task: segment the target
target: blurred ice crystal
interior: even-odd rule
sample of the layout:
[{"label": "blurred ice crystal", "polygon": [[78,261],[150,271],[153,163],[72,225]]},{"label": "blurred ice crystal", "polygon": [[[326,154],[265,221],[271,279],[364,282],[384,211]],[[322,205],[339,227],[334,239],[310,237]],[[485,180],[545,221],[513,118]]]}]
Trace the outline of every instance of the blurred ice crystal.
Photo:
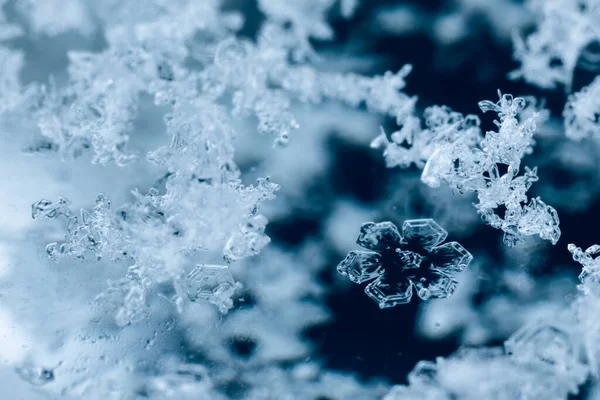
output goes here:
[{"label": "blurred ice crystal", "polygon": [[596,77],[592,83],[576,93],[569,96],[563,115],[566,136],[577,141],[586,138],[600,139],[600,77]]},{"label": "blurred ice crystal", "polygon": [[71,215],[71,211],[69,207],[70,203],[68,199],[60,198],[55,202],[48,200],[42,199],[32,204],[32,210],[31,215],[33,219],[36,219],[44,217],[51,218],[55,218],[59,216],[64,215],[68,217]]},{"label": "blurred ice crystal", "polygon": [[587,375],[587,368],[579,359],[574,349],[573,338],[563,330],[541,322],[541,325],[528,327],[518,332],[507,341],[507,352],[500,348],[463,348],[448,358],[438,358],[435,363],[429,362],[419,362],[409,375],[409,386],[395,386],[387,396],[385,400],[424,399],[489,399],[508,400],[515,399],[532,400],[537,398],[554,399],[566,399],[569,394],[577,394]]},{"label": "blurred ice crystal", "polygon": [[600,245],[594,245],[589,247],[584,251],[573,244],[568,244],[568,251],[572,253],[573,259],[581,264],[583,268],[579,276],[581,283],[580,288],[586,293],[591,294],[600,295],[600,259],[598,255],[600,252]]},{"label": "blurred ice crystal", "polygon": [[174,360],[168,360],[164,362],[159,374],[147,380],[142,386],[144,391],[150,398],[163,399],[178,399],[183,400],[206,399],[212,399],[217,400],[225,398],[215,391],[209,376],[209,370],[204,365],[181,362]]},{"label": "blurred ice crystal", "polygon": [[16,373],[24,380],[32,385],[37,386],[41,386],[50,383],[55,380],[54,369],[36,366],[30,363],[25,363],[15,369]]},{"label": "blurred ice crystal", "polygon": [[240,282],[235,282],[228,266],[218,265],[211,265],[203,264],[195,267],[187,276],[185,281],[189,298],[193,301],[204,300],[216,305],[222,313],[226,313],[229,309],[233,307],[233,301],[231,297],[235,291],[241,287]]},{"label": "blurred ice crystal", "polygon": [[456,242],[442,244],[448,233],[430,219],[419,220],[408,220],[403,223],[401,234],[392,222],[373,223],[369,222],[362,225],[357,243],[371,252],[351,251],[337,267],[338,272],[346,276],[352,281],[359,284],[374,279],[365,289],[365,293],[379,304],[380,309],[410,302],[415,287],[417,294],[423,301],[432,298],[444,298],[452,295],[458,282],[449,274],[463,271],[472,260],[472,255]]},{"label": "blurred ice crystal", "polygon": [[267,220],[262,214],[249,219],[246,225],[240,228],[240,230],[231,236],[225,245],[223,257],[225,261],[230,262],[254,255],[258,254],[261,249],[271,241],[264,233],[267,224]]},{"label": "blurred ice crystal", "polygon": [[540,370],[543,373],[547,373],[562,377],[571,377],[576,384],[570,389],[575,391],[580,383],[586,378],[586,367],[580,362],[575,340],[569,332],[557,325],[544,322],[526,326],[514,334],[505,343],[505,348],[515,362],[527,365]]},{"label": "blurred ice crystal", "polygon": [[[522,78],[531,83],[544,88],[553,88],[558,84],[564,85],[566,89],[570,91],[574,70],[581,56],[585,54],[586,47],[600,40],[600,3],[596,0],[530,0],[526,2],[530,9],[536,14],[539,21],[535,31],[524,38],[517,34],[514,35],[514,58],[521,63],[521,67],[511,73],[511,78]],[[598,64],[593,67],[598,69]]]}]

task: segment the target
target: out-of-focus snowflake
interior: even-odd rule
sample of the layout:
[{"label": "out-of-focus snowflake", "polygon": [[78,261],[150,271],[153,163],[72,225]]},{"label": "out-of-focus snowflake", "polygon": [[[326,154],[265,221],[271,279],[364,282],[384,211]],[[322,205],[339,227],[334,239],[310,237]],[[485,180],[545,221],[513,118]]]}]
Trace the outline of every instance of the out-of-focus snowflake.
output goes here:
[{"label": "out-of-focus snowflake", "polygon": [[463,271],[472,260],[472,255],[455,241],[442,244],[448,233],[431,219],[421,219],[417,220],[408,220],[403,223],[401,235],[394,223],[389,222],[373,223],[364,223],[356,243],[372,251],[351,251],[337,267],[338,272],[359,284],[375,278],[365,289],[365,293],[379,304],[380,309],[410,302],[413,292],[413,286],[417,291],[417,295],[424,300],[432,298],[444,298],[452,295],[458,282],[449,274]]},{"label": "out-of-focus snowflake", "polygon": [[592,83],[573,95],[569,96],[568,100],[563,113],[564,119],[565,133],[570,139],[579,140],[590,137],[596,139],[600,139],[600,77],[596,77]]},{"label": "out-of-focus snowflake", "polygon": [[[250,373],[253,369],[274,363],[300,361],[309,356],[313,345],[301,335],[309,327],[324,323],[329,317],[329,312],[320,304],[320,300],[325,293],[323,286],[315,277],[314,263],[324,265],[322,245],[308,244],[292,254],[272,245],[256,257],[246,259],[239,263],[236,275],[245,285],[236,298],[238,306],[222,318],[222,323],[203,335],[190,335],[189,339],[192,345],[205,353],[207,358],[218,368],[228,369],[233,365],[238,371]],[[185,313],[189,326],[207,323],[203,320],[195,321],[195,317],[191,311]]]},{"label": "out-of-focus snowflake", "polygon": [[[522,78],[531,83],[544,88],[553,88],[558,84],[562,84],[570,91],[574,70],[581,56],[586,56],[586,47],[600,40],[600,2],[596,0],[530,0],[526,3],[537,16],[540,21],[536,30],[524,39],[518,35],[514,34],[514,58],[521,62],[521,67],[511,73],[512,78]],[[598,68],[598,64],[593,67]]]},{"label": "out-of-focus snowflake", "polygon": [[225,313],[228,310],[233,307],[233,302],[231,298],[234,292],[243,286],[238,282],[235,282],[228,266],[220,265],[198,265],[186,276],[185,283],[188,295],[191,301],[206,300],[218,306],[221,312]]},{"label": "out-of-focus snowflake", "polygon": [[432,340],[439,340],[450,337],[457,337],[461,343],[471,345],[483,345],[492,341],[504,340],[522,326],[533,319],[553,319],[569,306],[569,299],[575,293],[573,277],[561,275],[539,276],[534,277],[521,267],[489,268],[495,264],[492,260],[477,256],[477,265],[471,264],[470,268],[461,275],[461,283],[453,297],[443,302],[430,302],[421,304],[417,325],[417,333]]},{"label": "out-of-focus snowflake", "polygon": [[600,245],[596,244],[589,247],[584,251],[573,244],[569,244],[568,249],[572,254],[574,260],[580,263],[583,267],[579,277],[581,283],[578,287],[583,294],[573,304],[572,310],[576,317],[586,356],[591,369],[595,377],[600,377],[600,348],[598,345],[598,332],[600,332],[600,321],[596,316],[600,310],[600,259],[598,255],[600,252]]},{"label": "out-of-focus snowflake", "polygon": [[409,386],[395,386],[385,398],[386,400],[439,399],[533,399],[537,398],[554,399],[565,399],[570,394],[577,394],[588,373],[587,366],[580,360],[576,345],[577,341],[570,330],[559,324],[544,321],[530,324],[514,334],[505,344],[505,348],[464,348],[446,359],[438,358],[436,362],[420,361],[409,375]]}]

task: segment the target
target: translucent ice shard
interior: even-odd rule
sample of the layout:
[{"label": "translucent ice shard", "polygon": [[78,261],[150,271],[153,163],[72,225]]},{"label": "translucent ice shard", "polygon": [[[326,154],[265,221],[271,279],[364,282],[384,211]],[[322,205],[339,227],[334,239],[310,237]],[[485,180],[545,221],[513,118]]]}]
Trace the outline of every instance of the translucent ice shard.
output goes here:
[{"label": "translucent ice shard", "polygon": [[69,216],[71,215],[71,211],[69,207],[70,203],[69,199],[59,198],[59,200],[55,202],[49,201],[51,200],[42,199],[32,204],[32,210],[31,214],[33,219],[36,219],[44,217],[51,218],[55,218],[61,215]]},{"label": "translucent ice shard", "polygon": [[337,267],[338,272],[358,284],[374,279],[365,289],[365,293],[377,303],[381,309],[410,302],[415,287],[417,294],[423,301],[432,298],[443,298],[452,296],[458,283],[450,274],[464,270],[472,260],[472,255],[458,243],[454,242],[438,245],[447,237],[447,232],[431,219],[405,220],[401,235],[395,225],[390,222],[375,223],[371,222],[366,223],[361,227],[357,243],[371,251],[351,251]]},{"label": "translucent ice shard", "polygon": [[402,234],[405,241],[410,244],[419,246],[429,250],[438,244],[444,241],[447,236],[447,232],[431,219],[421,219],[417,220],[408,220],[403,223],[402,230]]},{"label": "translucent ice shard", "polygon": [[340,274],[345,275],[354,283],[361,283],[375,278],[379,276],[382,265],[381,264],[381,256],[377,253],[373,252],[355,251],[351,251],[342,262],[338,265],[337,269]]},{"label": "translucent ice shard", "polygon": [[433,249],[431,253],[432,265],[436,268],[448,272],[461,272],[469,265],[473,257],[463,246],[456,242],[448,242]]},{"label": "translucent ice shard", "polygon": [[371,298],[376,301],[381,309],[386,308],[393,307],[399,304],[404,304],[409,303],[412,297],[412,284],[410,280],[406,279],[397,280],[395,279],[390,279],[385,273],[368,285],[365,289],[365,293]]},{"label": "translucent ice shard", "polygon": [[451,296],[454,292],[458,283],[454,278],[440,271],[430,270],[426,277],[422,277],[418,280],[415,280],[413,283],[417,291],[417,295],[423,300],[427,300],[431,298],[445,298]]},{"label": "translucent ice shard", "polygon": [[401,240],[400,234],[396,226],[392,223],[388,221],[388,222],[375,223],[369,222],[362,225],[357,242],[361,246],[370,250],[379,251],[389,250],[398,246]]},{"label": "translucent ice shard", "polygon": [[241,288],[241,283],[235,282],[228,266],[201,264],[196,266],[187,276],[186,281],[186,286],[188,295],[191,301],[204,300],[216,305],[222,313],[225,313],[234,306],[231,297],[236,290]]},{"label": "translucent ice shard", "polygon": [[239,232],[234,233],[229,239],[225,245],[223,259],[228,262],[239,260],[246,257],[258,254],[261,249],[270,242],[270,238],[264,234],[268,220],[263,216],[259,215],[251,218],[247,221],[246,225],[241,228]]}]

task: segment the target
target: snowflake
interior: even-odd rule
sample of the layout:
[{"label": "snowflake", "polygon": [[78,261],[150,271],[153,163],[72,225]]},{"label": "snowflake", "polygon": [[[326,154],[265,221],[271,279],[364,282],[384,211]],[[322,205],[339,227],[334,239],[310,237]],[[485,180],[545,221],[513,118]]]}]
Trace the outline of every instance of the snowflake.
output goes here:
[{"label": "snowflake", "polygon": [[217,305],[222,313],[227,313],[227,311],[233,307],[233,301],[231,297],[236,290],[243,286],[238,282],[235,282],[228,266],[202,264],[204,265],[198,265],[186,276],[186,287],[188,295],[191,301],[195,301],[199,299],[206,300],[213,304]]},{"label": "snowflake", "polygon": [[357,243],[370,251],[351,251],[337,267],[339,273],[348,276],[351,281],[359,284],[375,278],[365,289],[365,293],[379,304],[380,309],[410,302],[414,286],[419,297],[424,300],[431,298],[447,298],[454,292],[457,282],[449,273],[464,271],[472,259],[472,255],[457,242],[449,242],[441,245],[448,233],[430,218],[404,221],[401,235],[394,223],[388,222],[375,223],[369,222],[362,225]]},{"label": "snowflake", "polygon": [[564,121],[565,133],[568,138],[575,140],[579,140],[589,137],[596,138],[600,137],[600,77],[596,77],[593,82],[578,92],[569,96],[568,100],[563,113]]}]

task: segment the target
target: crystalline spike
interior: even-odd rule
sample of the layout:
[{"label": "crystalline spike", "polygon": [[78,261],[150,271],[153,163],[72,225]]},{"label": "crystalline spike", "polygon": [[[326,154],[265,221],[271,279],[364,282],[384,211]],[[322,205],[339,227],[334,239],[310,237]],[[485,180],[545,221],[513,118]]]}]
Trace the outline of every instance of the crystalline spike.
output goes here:
[{"label": "crystalline spike", "polygon": [[31,213],[32,219],[36,219],[40,217],[48,208],[52,203],[51,201],[44,199],[42,199],[32,204],[32,211]]},{"label": "crystalline spike", "polygon": [[491,101],[487,100],[483,100],[478,103],[478,105],[482,111],[482,112],[495,111],[497,112],[500,111],[499,106],[495,103]]},{"label": "crystalline spike", "polygon": [[371,298],[376,301],[381,309],[386,308],[393,307],[399,304],[405,304],[409,303],[412,297],[412,283],[406,278],[396,281],[389,278],[387,274],[383,274],[365,288],[365,293]]},{"label": "crystalline spike", "polygon": [[225,313],[234,306],[231,297],[236,290],[242,286],[238,282],[236,284],[228,266],[218,265],[201,264],[196,266],[187,276],[186,282],[188,295],[191,301],[196,301],[199,299],[205,300],[217,305],[222,313]]},{"label": "crystalline spike", "polygon": [[67,225],[67,230],[69,234],[70,235],[76,234],[75,233],[75,232],[78,226],[78,218],[77,216],[73,216],[68,220]]},{"label": "crystalline spike", "polygon": [[343,275],[347,275],[351,281],[359,284],[375,278],[380,275],[382,266],[381,263],[381,256],[378,254],[373,252],[351,251],[341,263],[337,267],[338,272]]},{"label": "crystalline spike", "polygon": [[365,248],[375,251],[384,251],[398,247],[402,239],[397,227],[393,223],[386,221],[387,222],[376,223],[370,222],[364,223],[361,227],[356,243]]},{"label": "crystalline spike", "polygon": [[71,210],[69,209],[70,201],[63,198],[59,198],[59,200],[54,203],[46,199],[42,199],[32,204],[32,218],[37,219],[43,216],[49,218],[55,218],[61,215],[65,215],[67,217],[71,217]]},{"label": "crystalline spike", "polygon": [[246,257],[258,254],[262,248],[270,242],[270,238],[264,233],[268,220],[262,215],[258,215],[252,217],[246,221],[246,226],[242,227],[239,232],[235,232],[228,240],[225,245],[223,251],[223,258],[227,263],[242,259]]},{"label": "crystalline spike", "polygon": [[442,242],[447,236],[447,232],[431,219],[418,219],[414,220],[408,220],[403,223],[402,230],[402,235],[407,243],[419,246],[427,250],[431,250],[435,246]]},{"label": "crystalline spike", "polygon": [[457,280],[446,274],[440,271],[430,270],[427,278],[422,278],[413,282],[414,285],[417,291],[417,295],[423,300],[427,300],[431,298],[446,298],[451,296],[454,292],[458,284]]},{"label": "crystalline spike", "polygon": [[88,225],[90,222],[92,218],[92,217],[88,211],[84,209],[81,209],[80,213],[81,219],[81,223],[84,225]]},{"label": "crystalline spike", "polygon": [[45,251],[49,258],[53,260],[54,261],[58,261],[59,252],[58,249],[58,244],[55,242],[51,243],[50,243],[46,246]]},{"label": "crystalline spike", "polygon": [[456,242],[448,242],[433,249],[431,253],[432,265],[439,270],[446,272],[461,272],[469,265],[473,258],[473,257],[463,246]]},{"label": "crystalline spike", "polygon": [[594,255],[600,252],[600,245],[596,244],[589,247],[585,250],[585,253],[590,255]]}]

